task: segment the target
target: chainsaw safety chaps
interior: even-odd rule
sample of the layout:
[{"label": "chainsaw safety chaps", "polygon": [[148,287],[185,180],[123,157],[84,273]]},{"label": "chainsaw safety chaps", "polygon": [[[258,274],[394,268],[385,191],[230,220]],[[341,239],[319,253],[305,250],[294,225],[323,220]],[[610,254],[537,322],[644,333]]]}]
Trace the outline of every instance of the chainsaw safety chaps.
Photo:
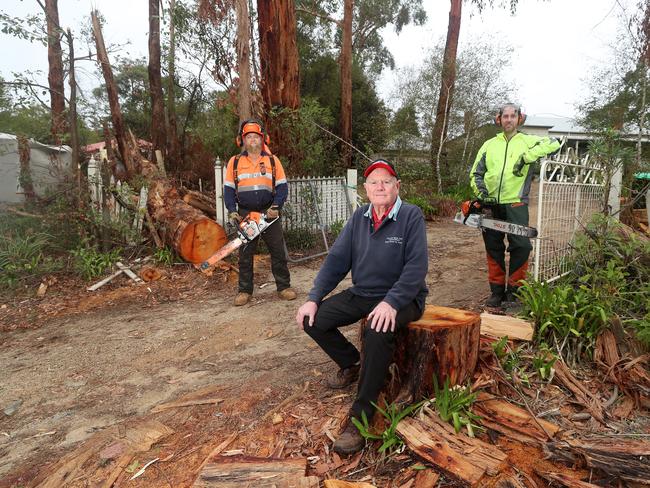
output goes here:
[{"label": "chainsaw safety chaps", "polygon": [[[505,292],[506,285],[511,288],[520,286],[520,280],[525,279],[528,266],[528,260],[532,247],[529,238],[505,233],[489,229],[484,229],[483,236],[486,250],[488,269],[488,279],[492,292]],[[516,204],[496,205],[492,206],[492,216],[497,219],[521,225],[528,226],[529,220],[528,204],[514,203]],[[506,271],[505,256],[506,250],[510,255],[507,283],[506,282]],[[503,238],[506,238],[508,243],[507,249]]]}]

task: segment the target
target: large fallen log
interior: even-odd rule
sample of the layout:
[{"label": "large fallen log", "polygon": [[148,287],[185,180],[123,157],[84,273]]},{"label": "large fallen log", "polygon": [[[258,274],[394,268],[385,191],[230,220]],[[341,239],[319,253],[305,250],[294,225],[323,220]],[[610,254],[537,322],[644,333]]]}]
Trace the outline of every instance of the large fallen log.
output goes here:
[{"label": "large fallen log", "polygon": [[398,424],[396,431],[402,438],[410,450],[425,461],[443,470],[447,475],[473,486],[479,486],[485,476],[497,476],[505,466],[507,455],[494,446],[475,438],[471,438],[463,433],[456,434],[453,428],[447,423],[441,420],[437,413],[424,409],[423,413],[416,418],[405,418]]},{"label": "large fallen log", "polygon": [[427,305],[420,320],[410,323],[399,339],[394,361],[398,372],[384,393],[389,402],[395,399],[407,402],[430,398],[433,392],[433,378],[435,374],[439,385],[443,385],[447,379],[451,385],[464,383],[470,379],[477,364],[480,335],[480,317],[476,313],[451,308]]},{"label": "large fallen log", "polygon": [[[150,182],[148,204],[152,219],[161,226],[163,240],[177,251],[182,258],[191,263],[201,263],[226,244],[227,238],[225,230],[217,223],[209,218],[201,211],[183,201],[168,179],[162,176],[157,166],[149,161],[139,158],[143,176]],[[134,159],[140,155],[133,154]],[[133,141],[132,146],[137,147]]]},{"label": "large fallen log", "polygon": [[573,465],[583,464],[590,468],[599,469],[606,473],[629,481],[650,485],[650,442],[636,439],[615,438],[602,436],[589,439],[568,439],[561,441],[545,443],[544,448],[550,458],[567,462]]},{"label": "large fallen log", "polygon": [[258,488],[319,488],[319,478],[314,476],[305,476],[307,464],[307,459],[283,459],[261,458],[242,456],[235,457],[220,457],[204,466],[194,484],[192,488],[240,488],[248,486]]},{"label": "large fallen log", "polygon": [[481,424],[485,427],[501,433],[511,439],[515,439],[523,443],[538,446],[554,437],[560,430],[559,426],[545,420],[532,417],[529,412],[506,401],[498,399],[487,393],[482,392],[477,395],[477,400],[473,405],[473,412],[481,417]]}]

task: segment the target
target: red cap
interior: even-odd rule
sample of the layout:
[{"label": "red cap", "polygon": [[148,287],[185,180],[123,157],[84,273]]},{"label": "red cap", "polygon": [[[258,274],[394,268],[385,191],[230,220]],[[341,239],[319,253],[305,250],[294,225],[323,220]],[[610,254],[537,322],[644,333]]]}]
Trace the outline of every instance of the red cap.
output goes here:
[{"label": "red cap", "polygon": [[363,175],[366,179],[370,173],[376,169],[381,168],[387,170],[390,174],[398,179],[399,178],[394,166],[389,162],[379,159],[381,160],[376,160],[371,163],[365,170]]}]

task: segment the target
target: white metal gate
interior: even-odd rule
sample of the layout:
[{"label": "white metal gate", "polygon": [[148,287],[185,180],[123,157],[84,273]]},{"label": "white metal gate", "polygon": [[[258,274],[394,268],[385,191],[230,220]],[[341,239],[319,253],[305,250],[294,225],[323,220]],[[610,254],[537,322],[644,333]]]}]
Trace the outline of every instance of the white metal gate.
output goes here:
[{"label": "white metal gate", "polygon": [[535,240],[534,250],[533,275],[535,280],[550,282],[570,272],[568,258],[571,251],[571,244],[577,231],[581,230],[591,219],[595,213],[602,211],[605,190],[604,185],[604,174],[603,169],[588,165],[588,156],[575,163],[547,159],[542,161],[540,173],[539,194],[537,212],[537,227],[539,238]]}]

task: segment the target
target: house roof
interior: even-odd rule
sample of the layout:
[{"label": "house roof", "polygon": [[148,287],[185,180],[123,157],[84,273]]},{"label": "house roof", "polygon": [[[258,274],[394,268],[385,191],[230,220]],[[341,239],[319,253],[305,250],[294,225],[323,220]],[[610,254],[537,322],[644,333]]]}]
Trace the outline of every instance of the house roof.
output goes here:
[{"label": "house roof", "polygon": [[522,127],[539,127],[548,128],[549,132],[555,132],[579,134],[587,134],[589,131],[577,123],[574,118],[564,117],[539,116],[536,115],[532,116],[527,116],[526,120]]}]

